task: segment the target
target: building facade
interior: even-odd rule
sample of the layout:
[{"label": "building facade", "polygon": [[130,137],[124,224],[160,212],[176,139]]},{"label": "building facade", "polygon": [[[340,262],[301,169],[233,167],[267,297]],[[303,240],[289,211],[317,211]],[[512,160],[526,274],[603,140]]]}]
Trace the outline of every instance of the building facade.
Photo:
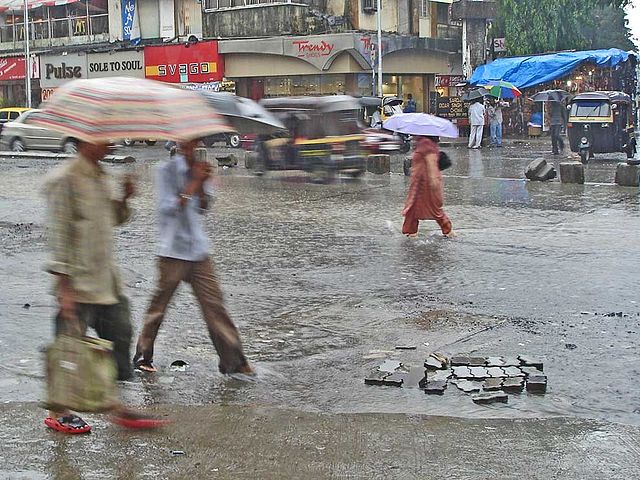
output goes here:
[{"label": "building facade", "polygon": [[[53,2],[29,0],[29,29],[24,28],[23,0],[15,0],[0,10],[0,95],[4,104],[19,105],[25,103],[25,77],[28,70],[32,79],[32,103],[36,105],[49,97],[58,86],[76,78],[96,78],[123,75],[177,83],[189,88],[226,89],[254,99],[271,96],[340,94],[369,95],[373,93],[378,60],[375,30],[379,13],[382,25],[383,94],[415,97],[420,110],[429,111],[432,96],[437,92],[436,75],[460,75],[462,71],[461,52],[462,24],[451,19],[451,0],[382,0],[381,12],[376,11],[376,0],[303,0],[299,2],[282,2],[270,0],[57,0]],[[28,31],[31,53],[29,63],[24,60],[25,36]]]}]

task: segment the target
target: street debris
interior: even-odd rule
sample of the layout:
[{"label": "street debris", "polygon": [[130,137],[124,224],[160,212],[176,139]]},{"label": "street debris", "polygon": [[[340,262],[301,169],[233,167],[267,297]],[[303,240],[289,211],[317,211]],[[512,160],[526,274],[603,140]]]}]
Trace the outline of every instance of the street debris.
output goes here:
[{"label": "street debris", "polygon": [[472,399],[476,404],[507,403],[509,394],[518,394],[525,391],[536,394],[545,394],[547,386],[547,377],[543,371],[543,360],[527,355],[512,357],[493,356],[487,357],[456,355],[448,358],[442,354],[434,352],[427,357],[422,366],[411,366],[395,360],[387,360],[371,371],[365,379],[366,385],[391,386],[409,388],[419,388],[429,395],[443,395],[450,382],[464,393],[473,394]]},{"label": "street debris", "polygon": [[173,362],[172,361],[170,368],[172,371],[185,372],[189,365],[188,362],[181,360],[177,360]]}]

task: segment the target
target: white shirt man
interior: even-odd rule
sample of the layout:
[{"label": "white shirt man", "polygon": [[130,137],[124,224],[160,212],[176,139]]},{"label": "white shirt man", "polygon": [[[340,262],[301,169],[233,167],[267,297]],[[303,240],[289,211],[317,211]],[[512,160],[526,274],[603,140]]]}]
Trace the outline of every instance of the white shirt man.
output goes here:
[{"label": "white shirt man", "polygon": [[468,147],[476,149],[481,147],[484,123],[485,123],[485,109],[484,104],[479,101],[475,101],[469,108],[470,132]]}]

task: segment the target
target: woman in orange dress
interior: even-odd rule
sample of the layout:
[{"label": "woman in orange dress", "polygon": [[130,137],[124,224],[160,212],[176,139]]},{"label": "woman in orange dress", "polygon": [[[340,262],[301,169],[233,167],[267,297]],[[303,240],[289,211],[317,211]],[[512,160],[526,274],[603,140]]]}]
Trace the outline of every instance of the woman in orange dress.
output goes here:
[{"label": "woman in orange dress", "polygon": [[440,151],[437,143],[438,137],[416,137],[416,145],[412,160],[411,176],[410,185],[405,205],[402,213],[405,217],[402,229],[402,233],[410,237],[417,236],[419,220],[435,220],[439,225],[444,235],[448,237],[455,236],[451,222],[443,209],[443,197],[444,191],[443,178],[439,166]]}]

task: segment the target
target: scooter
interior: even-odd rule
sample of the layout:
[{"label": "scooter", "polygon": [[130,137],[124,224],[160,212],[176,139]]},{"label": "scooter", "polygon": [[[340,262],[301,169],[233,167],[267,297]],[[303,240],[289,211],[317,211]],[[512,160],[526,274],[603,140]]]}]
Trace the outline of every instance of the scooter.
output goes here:
[{"label": "scooter", "polygon": [[407,153],[410,151],[411,147],[412,136],[407,134],[399,133],[395,134],[398,136],[402,143],[400,148],[400,152],[403,153]]}]

